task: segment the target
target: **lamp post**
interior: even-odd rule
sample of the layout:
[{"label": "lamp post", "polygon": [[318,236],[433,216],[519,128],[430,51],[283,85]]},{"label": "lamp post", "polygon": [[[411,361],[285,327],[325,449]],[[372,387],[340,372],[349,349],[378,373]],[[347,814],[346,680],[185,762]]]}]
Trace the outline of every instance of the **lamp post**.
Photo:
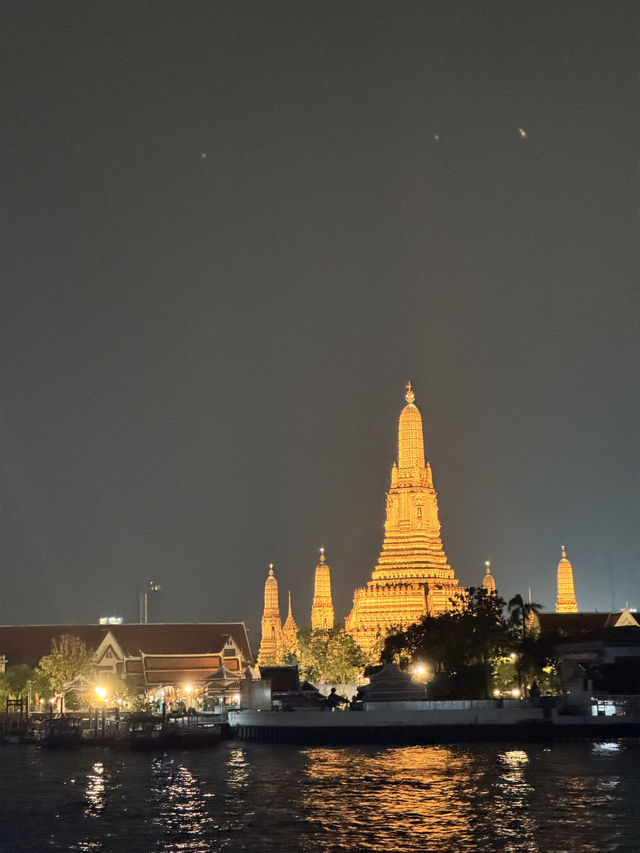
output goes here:
[{"label": "lamp post", "polygon": [[147,589],[144,592],[140,594],[140,623],[144,624],[148,624],[149,606],[149,595],[154,592],[158,592],[161,588],[161,586],[153,581],[149,580]]}]

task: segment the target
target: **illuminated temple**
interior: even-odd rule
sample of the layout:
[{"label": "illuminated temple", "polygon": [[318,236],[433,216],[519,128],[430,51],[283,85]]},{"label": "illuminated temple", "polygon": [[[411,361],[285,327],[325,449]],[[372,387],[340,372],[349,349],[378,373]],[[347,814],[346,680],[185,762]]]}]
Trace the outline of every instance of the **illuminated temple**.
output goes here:
[{"label": "illuminated temple", "polygon": [[[280,665],[291,655],[299,653],[298,628],[293,616],[290,590],[288,596],[288,616],[282,625],[279,604],[278,582],[275,576],[273,564],[269,564],[269,569],[264,591],[264,607],[261,625],[261,642],[257,662],[261,666]],[[321,548],[319,561],[316,567],[314,595],[311,616],[312,630],[332,630],[334,626],[334,610],[332,602],[330,568],[325,557],[324,548]]]},{"label": "illuminated temple", "polygon": [[578,612],[578,608],[575,594],[573,574],[573,567],[567,557],[565,547],[562,545],[562,556],[557,569],[557,586],[556,613],[573,613]]},{"label": "illuminated temple", "polygon": [[278,586],[273,569],[273,564],[269,564],[269,572],[265,583],[264,600],[264,608],[261,627],[262,631],[261,643],[257,661],[260,666],[277,663],[281,650],[283,638],[278,596]]},{"label": "illuminated temple", "polygon": [[324,548],[320,548],[320,561],[316,567],[314,593],[311,615],[311,624],[312,630],[331,630],[334,626],[334,610],[332,602],[330,568],[325,559]]},{"label": "illuminated temple", "polygon": [[393,626],[405,627],[427,614],[436,615],[448,609],[450,598],[459,591],[458,582],[447,560],[441,540],[437,495],[434,488],[430,464],[425,461],[422,419],[414,400],[415,396],[409,382],[406,395],[407,404],[400,414],[398,429],[398,458],[391,471],[391,484],[387,497],[384,541],[378,562],[366,587],[355,590],[352,613],[345,619],[345,627],[364,650],[369,652],[379,635],[383,635]]}]

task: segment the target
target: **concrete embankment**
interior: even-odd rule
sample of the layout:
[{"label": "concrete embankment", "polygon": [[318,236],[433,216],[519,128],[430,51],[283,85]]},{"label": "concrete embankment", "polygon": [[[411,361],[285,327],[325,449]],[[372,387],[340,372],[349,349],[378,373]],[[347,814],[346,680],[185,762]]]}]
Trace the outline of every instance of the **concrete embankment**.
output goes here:
[{"label": "concrete embankment", "polygon": [[234,735],[239,740],[279,743],[314,744],[372,743],[427,744],[466,742],[548,742],[579,739],[610,739],[640,736],[640,722],[611,718],[576,717],[547,719],[540,708],[523,708],[519,711],[496,708],[488,713],[478,709],[468,709],[437,713],[393,710],[368,712],[270,711],[239,711],[229,713],[229,722]]}]

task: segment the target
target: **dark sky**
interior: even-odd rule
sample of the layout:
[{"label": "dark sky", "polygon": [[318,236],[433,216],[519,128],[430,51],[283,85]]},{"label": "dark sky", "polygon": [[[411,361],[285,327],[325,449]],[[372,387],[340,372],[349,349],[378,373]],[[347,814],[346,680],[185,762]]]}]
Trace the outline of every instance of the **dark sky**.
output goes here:
[{"label": "dark sky", "polygon": [[413,381],[439,496],[446,552],[462,584],[479,583],[487,557],[506,598],[533,586],[533,598],[553,609],[560,545],[567,544],[582,609],[640,606],[638,194],[638,23],[636,2],[174,2],[6,2],[2,3],[2,279],[0,333],[0,551],[0,623],[93,621],[106,612],[134,618],[135,590],[152,578],[163,586],[151,614],[170,621],[260,620],[266,565],[275,562],[283,611],[291,587],[298,624],[308,623],[318,546],[326,546],[338,616],[349,612],[354,588],[367,582],[381,545],[385,501],[406,380]]}]

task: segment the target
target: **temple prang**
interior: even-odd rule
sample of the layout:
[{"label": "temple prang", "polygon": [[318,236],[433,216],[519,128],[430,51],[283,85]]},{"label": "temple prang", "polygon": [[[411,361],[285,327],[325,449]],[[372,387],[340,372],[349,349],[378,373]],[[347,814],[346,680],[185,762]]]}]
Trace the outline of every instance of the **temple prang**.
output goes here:
[{"label": "temple prang", "polygon": [[259,665],[272,665],[278,663],[282,647],[282,626],[279,607],[278,594],[278,585],[275,577],[273,564],[269,564],[269,572],[265,583],[264,600],[264,608],[261,625],[261,643],[257,661]]},{"label": "temple prang", "polygon": [[486,560],[484,566],[485,564],[485,574],[482,583],[482,588],[484,588],[487,593],[492,594],[496,594],[496,584],[495,579],[491,572],[491,564],[489,560]]},{"label": "temple prang", "polygon": [[332,602],[330,568],[325,557],[325,549],[321,547],[319,561],[316,567],[315,574],[314,596],[311,613],[311,624],[312,630],[331,630],[334,626],[334,610]]},{"label": "temple prang", "polygon": [[572,565],[568,559],[566,554],[566,550],[563,544],[561,559],[558,564],[557,573],[557,592],[556,605],[555,609],[557,613],[573,613],[578,612],[578,607],[574,588],[573,569]]},{"label": "temple prang", "polygon": [[422,417],[415,403],[415,394],[410,382],[405,395],[406,403],[398,419],[398,456],[391,469],[391,485],[387,494],[385,530],[381,553],[367,585],[355,591],[352,612],[345,618],[345,627],[365,651],[370,651],[379,636],[383,636],[393,626],[405,628],[427,614],[436,615],[450,609],[450,599],[461,591],[443,548],[437,498],[430,463],[425,459]]}]

